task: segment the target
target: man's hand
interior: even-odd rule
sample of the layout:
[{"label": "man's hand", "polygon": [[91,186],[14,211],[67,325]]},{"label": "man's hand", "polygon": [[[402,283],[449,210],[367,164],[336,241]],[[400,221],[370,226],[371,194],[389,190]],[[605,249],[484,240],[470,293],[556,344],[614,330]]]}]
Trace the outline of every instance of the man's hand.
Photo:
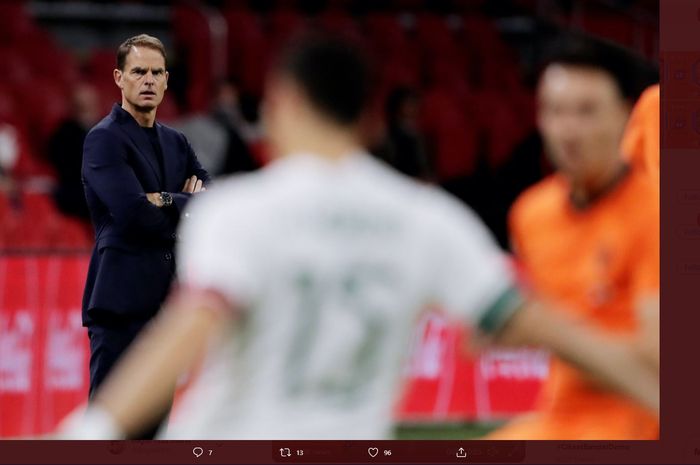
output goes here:
[{"label": "man's hand", "polygon": [[154,205],[159,208],[163,208],[163,203],[162,203],[160,194],[159,192],[157,193],[146,193],[148,201]]},{"label": "man's hand", "polygon": [[199,179],[194,175],[187,179],[183,188],[182,192],[189,193],[196,193],[201,192],[207,190],[203,185],[203,181]]},{"label": "man's hand", "polygon": [[[206,189],[203,185],[203,181],[197,178],[196,175],[194,175],[187,179],[184,185],[182,192],[187,193],[193,194],[205,191]],[[161,208],[164,206],[161,200],[161,196],[159,192],[154,193],[147,193],[147,198],[149,202],[159,208]]]}]

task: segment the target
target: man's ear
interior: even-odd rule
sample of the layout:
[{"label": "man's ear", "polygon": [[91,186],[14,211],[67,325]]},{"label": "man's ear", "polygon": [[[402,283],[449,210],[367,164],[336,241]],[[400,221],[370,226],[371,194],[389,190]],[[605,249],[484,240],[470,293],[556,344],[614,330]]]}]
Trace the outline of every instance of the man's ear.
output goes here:
[{"label": "man's ear", "polygon": [[113,76],[115,84],[121,89],[123,89],[122,78],[123,75],[122,71],[118,69],[114,69],[113,72]]},{"label": "man's ear", "polygon": [[169,72],[167,71],[165,71],[165,85],[164,89],[167,89],[168,87]]}]

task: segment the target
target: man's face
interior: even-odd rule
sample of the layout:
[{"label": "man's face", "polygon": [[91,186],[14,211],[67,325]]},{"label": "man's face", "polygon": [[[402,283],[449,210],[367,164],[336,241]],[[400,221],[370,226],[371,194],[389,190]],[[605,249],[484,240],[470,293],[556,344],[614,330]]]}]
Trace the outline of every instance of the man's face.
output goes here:
[{"label": "man's face", "polygon": [[613,164],[620,163],[619,146],[628,116],[629,107],[620,92],[613,78],[604,71],[595,68],[567,65],[551,65],[545,71],[540,80],[538,92],[538,124],[549,154],[558,170],[575,182],[595,182],[597,177],[606,175]]},{"label": "man's face", "polygon": [[123,98],[138,111],[148,112],[156,108],[162,100],[167,87],[168,73],[165,68],[165,59],[159,51],[152,48],[140,46],[133,46],[126,58],[123,72],[118,69],[114,71],[114,80],[122,90]]}]

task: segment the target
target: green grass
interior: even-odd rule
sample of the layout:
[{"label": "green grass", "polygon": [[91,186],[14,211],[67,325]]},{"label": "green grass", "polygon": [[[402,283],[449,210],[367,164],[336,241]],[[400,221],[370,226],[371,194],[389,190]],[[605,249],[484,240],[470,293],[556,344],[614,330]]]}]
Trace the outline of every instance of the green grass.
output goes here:
[{"label": "green grass", "polygon": [[395,438],[401,440],[413,440],[420,439],[429,440],[433,439],[452,440],[473,439],[481,437],[499,426],[499,424],[473,423],[460,423],[456,424],[424,424],[398,425],[395,429]]}]

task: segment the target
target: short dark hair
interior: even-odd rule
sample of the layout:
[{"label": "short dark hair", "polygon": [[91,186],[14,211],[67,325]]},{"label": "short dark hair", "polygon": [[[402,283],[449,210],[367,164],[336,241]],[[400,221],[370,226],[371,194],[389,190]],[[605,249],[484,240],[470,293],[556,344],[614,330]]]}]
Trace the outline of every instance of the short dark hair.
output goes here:
[{"label": "short dark hair", "polygon": [[324,115],[338,124],[345,126],[358,122],[370,102],[374,85],[374,76],[368,56],[359,44],[336,35],[324,32],[305,32],[295,38],[280,55],[273,66],[272,71],[289,77],[300,86],[313,106]]},{"label": "short dark hair", "polygon": [[559,38],[549,49],[546,53],[541,72],[551,65],[575,66],[600,70],[612,77],[623,98],[630,101],[634,101],[645,87],[650,84],[649,65],[641,63],[642,60],[620,47],[613,44],[597,40],[575,36]]},{"label": "short dark hair", "polygon": [[124,41],[118,48],[116,58],[116,67],[123,72],[127,55],[129,54],[133,46],[138,46],[150,48],[159,51],[167,62],[167,58],[165,48],[163,44],[158,38],[145,34],[140,34]]}]

